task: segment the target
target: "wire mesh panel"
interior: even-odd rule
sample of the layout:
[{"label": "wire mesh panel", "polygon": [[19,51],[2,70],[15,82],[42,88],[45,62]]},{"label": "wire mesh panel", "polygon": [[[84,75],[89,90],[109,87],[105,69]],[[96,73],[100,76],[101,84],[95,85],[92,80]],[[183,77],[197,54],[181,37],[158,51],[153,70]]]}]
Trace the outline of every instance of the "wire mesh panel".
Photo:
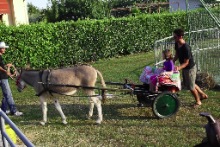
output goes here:
[{"label": "wire mesh panel", "polygon": [[166,49],[170,49],[174,55],[174,47],[175,43],[173,41],[173,37],[171,36],[164,38],[160,40],[155,41],[154,45],[155,57],[155,64],[158,66],[162,65],[162,64],[164,61],[162,53],[162,51]]},{"label": "wire mesh panel", "polygon": [[220,30],[217,28],[211,28],[209,29],[200,30],[196,31],[192,31],[190,37],[191,46],[193,51],[193,54],[195,58],[197,65],[197,69],[201,71],[204,71],[209,72],[214,74],[219,68],[220,66],[220,60],[218,56],[219,56],[220,50]]}]

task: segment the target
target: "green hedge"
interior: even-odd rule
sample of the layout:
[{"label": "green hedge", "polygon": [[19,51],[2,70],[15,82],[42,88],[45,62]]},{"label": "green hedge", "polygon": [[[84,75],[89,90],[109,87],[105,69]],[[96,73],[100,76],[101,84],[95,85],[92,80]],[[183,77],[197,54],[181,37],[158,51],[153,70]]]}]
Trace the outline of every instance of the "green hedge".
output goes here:
[{"label": "green hedge", "polygon": [[173,30],[177,27],[187,28],[186,12],[178,12],[177,13],[155,14],[142,15],[134,17],[130,17],[114,19],[115,18],[100,20],[83,20],[75,22],[71,21],[69,22],[49,23],[44,23],[29,25],[22,25],[18,27],[7,27],[3,25],[0,25],[0,39],[10,45],[10,49],[8,49],[5,57],[8,62],[11,62],[18,67],[22,67],[29,63],[32,68],[51,68],[71,65],[80,62],[86,62],[93,61],[104,58],[108,58],[140,52],[147,52],[154,49],[153,48],[154,41],[171,35]]}]

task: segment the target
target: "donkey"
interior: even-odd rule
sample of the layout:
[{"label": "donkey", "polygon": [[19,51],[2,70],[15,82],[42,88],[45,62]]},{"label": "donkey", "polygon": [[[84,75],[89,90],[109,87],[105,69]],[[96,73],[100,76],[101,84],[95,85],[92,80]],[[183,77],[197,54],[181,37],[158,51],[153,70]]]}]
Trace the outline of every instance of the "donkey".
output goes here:
[{"label": "donkey", "polygon": [[[19,73],[17,70],[16,82],[17,88],[20,93],[24,89],[27,84],[33,87],[35,91],[37,96],[39,96],[43,114],[43,119],[40,123],[44,126],[47,121],[47,105],[46,98],[48,97],[53,98],[55,106],[61,116],[63,124],[67,124],[66,117],[63,112],[59,102],[57,98],[61,95],[72,95],[76,93],[80,86],[89,97],[90,107],[89,111],[88,118],[92,117],[94,105],[97,107],[98,114],[98,118],[95,122],[100,125],[103,119],[101,101],[99,96],[95,96],[95,92],[93,87],[95,86],[98,76],[100,77],[101,83],[104,89],[106,86],[104,79],[101,73],[96,69],[91,66],[87,65],[76,65],[76,66],[64,68],[49,70],[21,70]],[[70,86],[64,86],[68,84]],[[102,100],[105,98],[103,96]]]}]

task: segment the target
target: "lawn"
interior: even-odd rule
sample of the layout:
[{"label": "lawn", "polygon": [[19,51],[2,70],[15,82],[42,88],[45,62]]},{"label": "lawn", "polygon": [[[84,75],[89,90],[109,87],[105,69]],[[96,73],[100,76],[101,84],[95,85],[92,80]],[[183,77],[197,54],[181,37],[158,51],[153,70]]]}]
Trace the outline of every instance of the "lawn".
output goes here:
[{"label": "lawn", "polygon": [[[194,100],[189,91],[182,90],[179,94],[179,99],[181,103],[180,109],[175,116],[165,119],[158,119],[154,116],[150,107],[136,107],[137,103],[136,97],[128,94],[126,95],[119,91],[119,92],[108,91],[108,92],[116,95],[116,98],[106,100],[108,101],[103,105],[103,122],[100,126],[95,124],[95,120],[97,117],[97,113],[96,109],[94,110],[95,116],[91,119],[87,121],[86,117],[89,109],[88,105],[89,103],[87,98],[81,97],[68,97],[60,98],[60,102],[62,106],[63,110],[67,117],[68,124],[64,126],[61,122],[61,117],[55,109],[52,100],[48,100],[48,124],[41,126],[39,122],[42,120],[42,114],[39,100],[32,88],[28,87],[21,93],[17,92],[14,81],[10,81],[15,101],[19,110],[24,112],[24,116],[18,117],[10,116],[11,119],[30,140],[35,145],[41,147],[78,147],[95,147],[99,146],[112,147],[147,147],[151,146],[164,147],[191,147],[201,142],[202,139],[206,136],[204,126],[208,121],[203,117],[199,116],[199,112],[209,112],[216,118],[220,118],[220,107],[219,90],[212,90],[206,91],[209,96],[209,99],[204,101],[202,106],[196,110],[192,106]],[[109,59],[102,60],[92,63],[91,64],[103,73],[105,81],[124,82],[125,78],[140,84],[139,77],[142,71],[145,66],[154,64],[154,53],[150,52]],[[22,144],[19,140],[17,144]]]}]

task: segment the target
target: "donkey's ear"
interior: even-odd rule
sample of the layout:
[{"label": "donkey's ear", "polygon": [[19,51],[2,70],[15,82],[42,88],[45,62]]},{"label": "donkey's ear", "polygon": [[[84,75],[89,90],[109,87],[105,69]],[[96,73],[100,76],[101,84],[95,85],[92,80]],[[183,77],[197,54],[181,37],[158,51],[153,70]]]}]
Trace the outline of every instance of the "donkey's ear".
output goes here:
[{"label": "donkey's ear", "polygon": [[25,69],[27,69],[27,70],[31,68],[30,63],[28,63],[25,65]]}]

